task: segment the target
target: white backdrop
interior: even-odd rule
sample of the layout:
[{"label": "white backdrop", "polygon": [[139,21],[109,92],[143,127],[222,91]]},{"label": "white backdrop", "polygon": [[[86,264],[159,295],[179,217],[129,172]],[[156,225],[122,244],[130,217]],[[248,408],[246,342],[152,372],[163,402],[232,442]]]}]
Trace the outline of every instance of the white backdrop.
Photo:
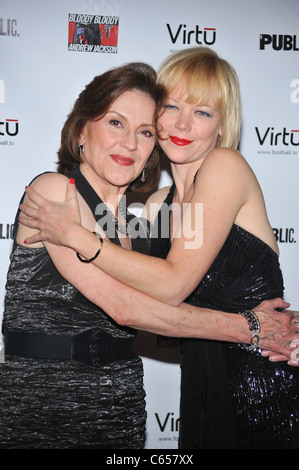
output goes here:
[{"label": "white backdrop", "polygon": [[[46,170],[55,170],[56,154],[59,144],[61,128],[79,92],[95,76],[112,67],[131,61],[145,61],[157,68],[165,56],[174,50],[196,45],[208,45],[233,64],[240,78],[243,103],[244,124],[240,149],[256,173],[264,192],[271,224],[279,242],[281,264],[285,278],[285,297],[298,311],[297,278],[299,220],[298,213],[299,125],[299,0],[293,0],[176,0],[25,0],[1,0],[0,17],[0,158],[1,164],[0,183],[1,201],[0,224],[0,291],[2,312],[14,217],[20,197],[25,187],[35,175]],[[177,348],[164,342],[157,345],[157,337],[143,334],[139,339],[144,360],[148,418],[147,448],[177,448],[180,370]],[[88,24],[99,23],[102,34],[102,46],[83,47],[72,43],[75,21]],[[169,176],[165,171],[161,178],[161,186],[169,183]]]}]

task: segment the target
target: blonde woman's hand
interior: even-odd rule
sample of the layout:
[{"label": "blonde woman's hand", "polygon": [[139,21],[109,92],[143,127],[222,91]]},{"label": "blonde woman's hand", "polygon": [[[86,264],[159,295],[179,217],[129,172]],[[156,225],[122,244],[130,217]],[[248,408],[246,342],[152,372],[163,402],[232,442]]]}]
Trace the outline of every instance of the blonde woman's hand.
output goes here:
[{"label": "blonde woman's hand", "polygon": [[75,183],[74,179],[70,179],[67,185],[65,200],[61,202],[54,202],[47,199],[37,192],[30,186],[26,187],[26,192],[29,199],[36,207],[24,203],[19,206],[22,212],[19,218],[20,223],[30,228],[40,230],[37,234],[26,238],[25,243],[31,244],[43,241],[49,242],[56,245],[68,246],[69,240],[73,231],[75,226],[81,224],[80,212]]}]

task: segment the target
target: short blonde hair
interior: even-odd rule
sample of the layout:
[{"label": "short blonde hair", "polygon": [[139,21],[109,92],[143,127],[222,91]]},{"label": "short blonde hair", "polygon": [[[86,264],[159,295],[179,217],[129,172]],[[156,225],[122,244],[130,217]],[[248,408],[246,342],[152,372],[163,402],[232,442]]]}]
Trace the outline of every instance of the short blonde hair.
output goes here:
[{"label": "short blonde hair", "polygon": [[166,89],[167,93],[170,94],[181,80],[185,80],[188,94],[187,101],[193,103],[204,105],[212,98],[215,105],[216,109],[220,113],[222,121],[222,135],[218,137],[218,141],[217,146],[233,148],[236,149],[239,143],[241,128],[241,104],[239,80],[233,67],[225,60],[220,58],[217,53],[206,47],[195,47],[175,52],[169,56],[162,64],[158,72],[158,83],[162,84]]}]

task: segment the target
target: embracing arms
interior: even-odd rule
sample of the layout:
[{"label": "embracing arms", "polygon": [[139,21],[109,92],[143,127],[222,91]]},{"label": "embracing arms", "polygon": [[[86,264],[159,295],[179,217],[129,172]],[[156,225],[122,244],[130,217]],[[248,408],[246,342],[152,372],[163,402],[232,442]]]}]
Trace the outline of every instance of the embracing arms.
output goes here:
[{"label": "embracing arms", "polygon": [[[57,234],[64,230],[55,225],[52,231],[51,220],[56,219],[57,213],[68,218],[62,225],[74,224],[79,226],[80,219],[79,204],[81,204],[81,211],[84,223],[97,248],[99,243],[95,236],[89,231],[94,229],[94,221],[93,217],[89,220],[83,213],[82,201],[78,202],[77,196],[71,191],[75,187],[68,183],[67,179],[61,175],[53,175],[49,177],[40,179],[34,183],[34,188],[47,199],[35,192],[32,188],[28,188],[27,192],[40,208],[40,211],[33,207],[28,198],[22,208],[29,217],[34,216],[36,220],[25,219],[21,214],[20,220],[29,226],[19,225],[18,242],[22,244],[24,239],[32,242],[38,229],[42,232],[35,238],[48,240],[44,244],[59,272],[84,295],[90,300],[99,306],[119,324],[126,325],[139,329],[169,336],[203,338],[227,341],[250,343],[250,335],[247,322],[242,316],[190,306],[185,304],[178,306],[172,306],[143,294],[111,278],[90,264],[81,264],[72,250],[63,246],[54,245],[48,241],[56,243]],[[281,354],[288,358],[294,357],[292,343],[296,339],[297,326],[289,321],[293,319],[293,312],[280,314],[276,312],[275,308],[286,308],[290,305],[279,299],[264,302],[253,310],[258,314],[261,325],[260,344],[262,348],[277,352],[279,359]],[[66,203],[64,200],[67,187]],[[63,201],[54,203],[50,200]],[[42,246],[39,242],[36,246]]]},{"label": "embracing arms", "polygon": [[[169,304],[178,305],[192,292],[202,279],[222,247],[234,222],[240,218],[244,229],[253,226],[263,232],[272,232],[270,227],[265,227],[268,223],[261,192],[255,177],[245,161],[238,153],[225,149],[211,153],[202,164],[198,173],[193,194],[188,203],[184,206],[174,233],[172,245],[166,260],[147,256],[118,247],[105,240],[102,247],[96,236],[91,233],[95,228],[88,230],[81,226],[78,221],[74,223],[72,215],[75,211],[76,199],[75,187],[71,185],[64,224],[61,220],[63,216],[48,213],[47,218],[52,222],[53,230],[51,241],[56,237],[54,243],[65,245],[80,253],[86,259],[92,258],[101,246],[100,255],[93,261],[94,265],[113,277],[138,290]],[[41,233],[32,238],[28,242],[44,239],[47,235],[40,225]],[[32,191],[29,197],[35,197],[34,202],[39,203]],[[26,213],[35,218],[36,213]],[[255,220],[250,225],[250,217]],[[246,212],[246,217],[240,217]],[[256,206],[261,207],[257,212]],[[32,222],[32,227],[37,226]]]}]

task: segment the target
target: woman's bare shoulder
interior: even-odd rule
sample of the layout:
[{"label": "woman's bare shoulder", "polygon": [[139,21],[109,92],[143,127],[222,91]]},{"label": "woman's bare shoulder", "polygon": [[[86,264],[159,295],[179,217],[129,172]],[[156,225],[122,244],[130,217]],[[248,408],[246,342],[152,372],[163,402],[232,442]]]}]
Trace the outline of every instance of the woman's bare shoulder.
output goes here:
[{"label": "woman's bare shoulder", "polygon": [[240,167],[249,167],[249,166],[244,156],[238,151],[230,148],[220,147],[213,150],[205,159],[202,167],[209,167],[214,165]]},{"label": "woman's bare shoulder", "polygon": [[69,180],[67,176],[56,172],[48,172],[42,174],[35,178],[31,185],[36,191],[44,197],[54,201],[61,201],[65,199],[66,188]]},{"label": "woman's bare shoulder", "polygon": [[246,160],[241,153],[233,149],[220,147],[212,151],[205,159],[199,169],[196,179],[196,187],[204,181],[207,180],[210,184],[211,180],[230,181],[231,178],[238,179],[238,178],[245,179],[254,177],[254,173]]}]

